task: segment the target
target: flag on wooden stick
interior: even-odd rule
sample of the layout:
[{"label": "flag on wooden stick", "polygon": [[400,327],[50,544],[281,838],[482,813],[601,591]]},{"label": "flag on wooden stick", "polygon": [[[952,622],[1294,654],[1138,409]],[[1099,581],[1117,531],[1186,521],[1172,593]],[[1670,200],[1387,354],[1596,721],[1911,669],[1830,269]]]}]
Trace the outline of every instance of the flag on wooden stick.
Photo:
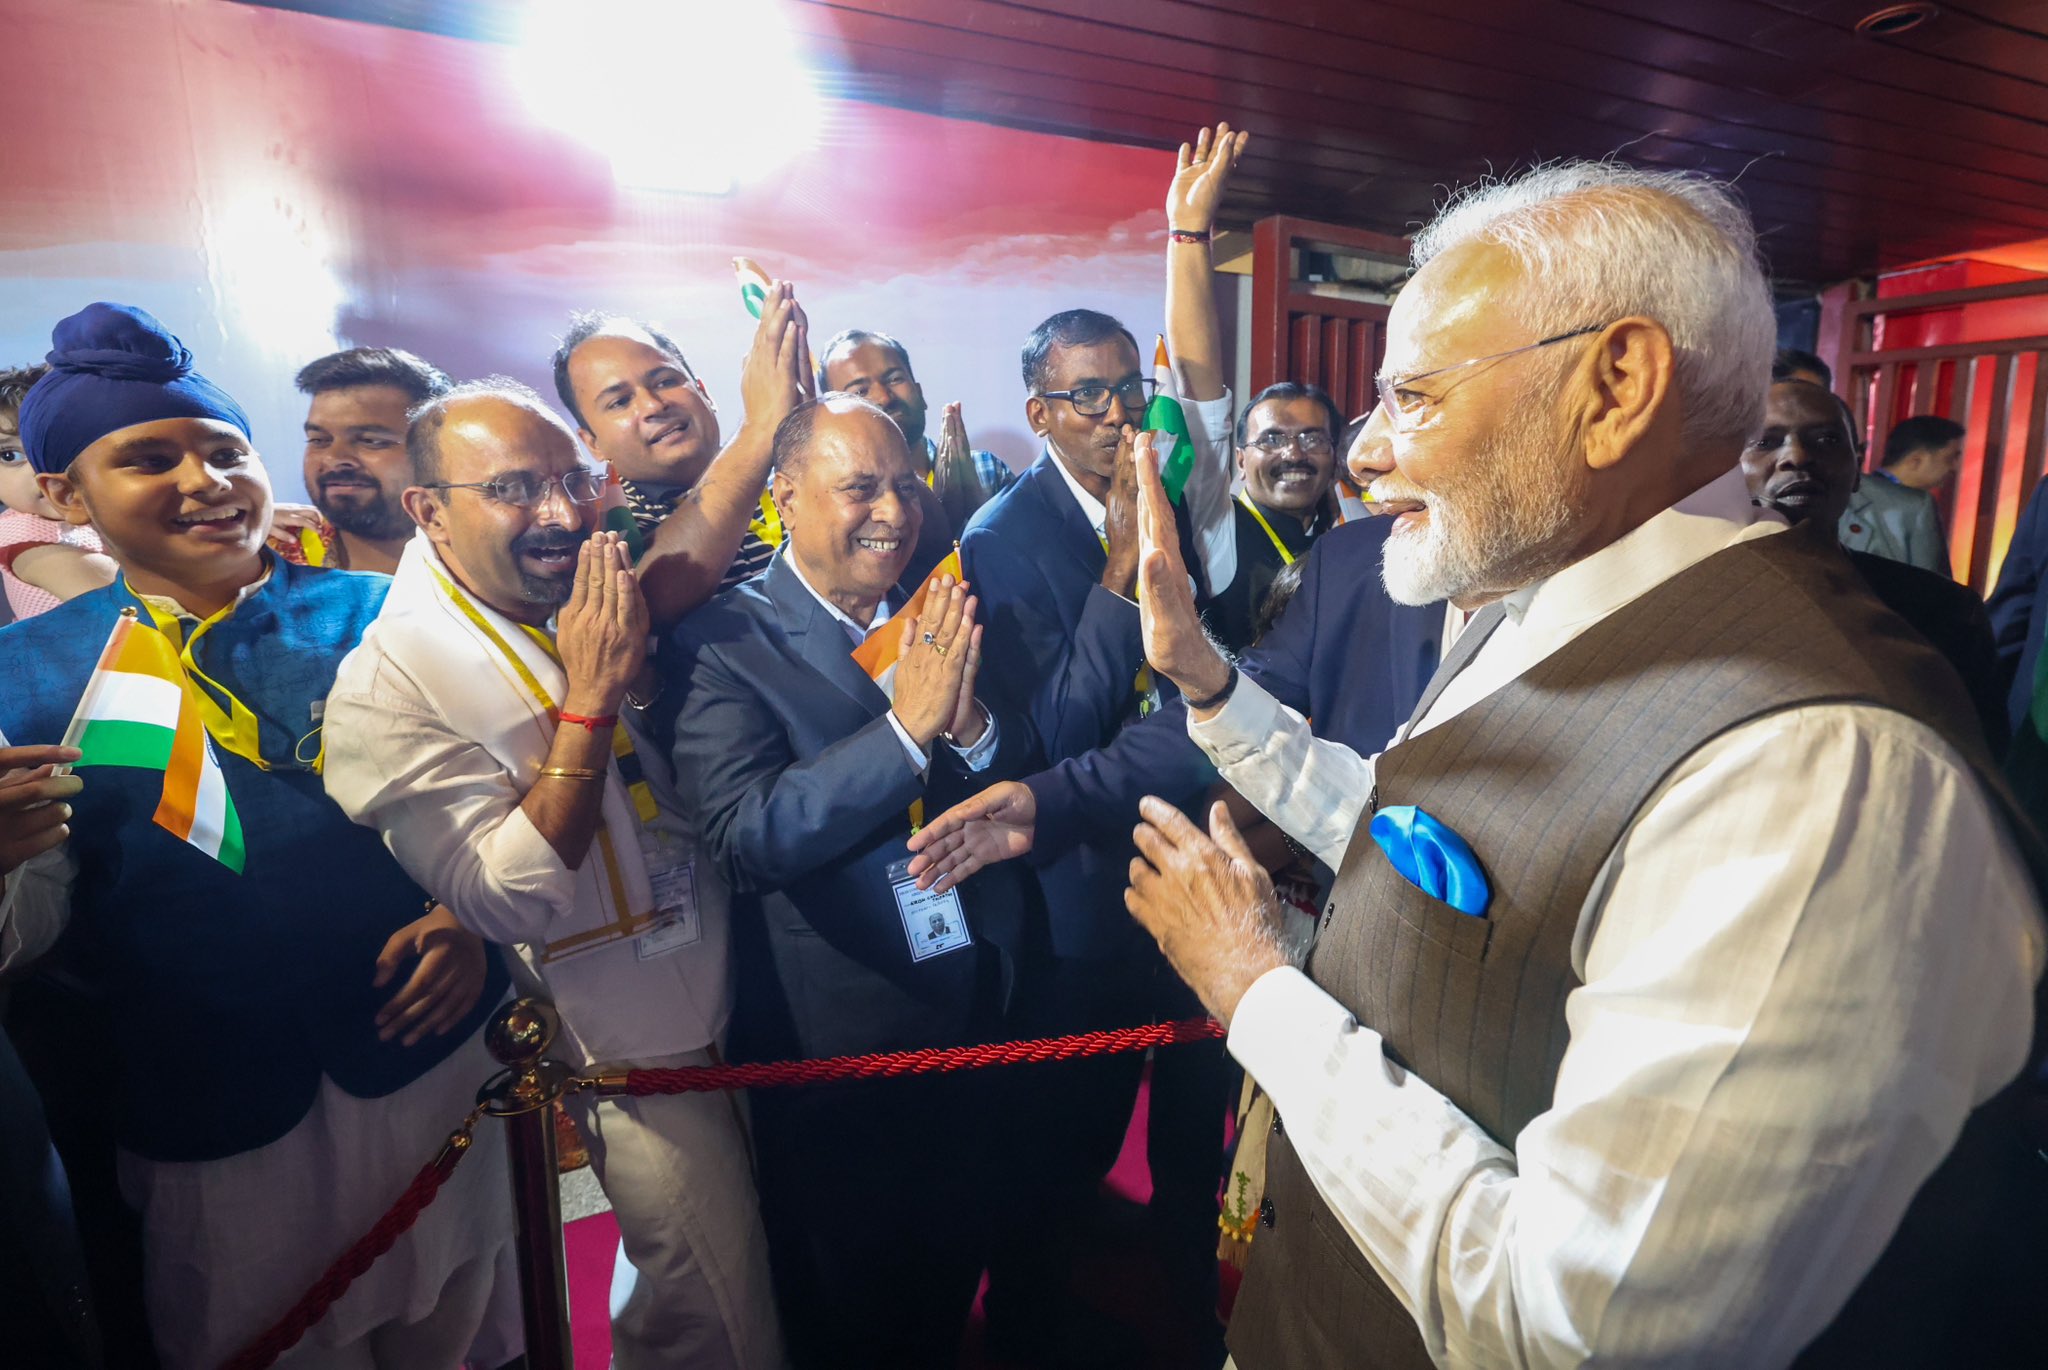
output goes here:
[{"label": "flag on wooden stick", "polygon": [[63,743],[82,751],[76,766],[123,766],[163,773],[163,789],[153,822],[240,874],[246,853],[240,821],[177,651],[165,635],[128,608],[117,621],[66,732]]}]

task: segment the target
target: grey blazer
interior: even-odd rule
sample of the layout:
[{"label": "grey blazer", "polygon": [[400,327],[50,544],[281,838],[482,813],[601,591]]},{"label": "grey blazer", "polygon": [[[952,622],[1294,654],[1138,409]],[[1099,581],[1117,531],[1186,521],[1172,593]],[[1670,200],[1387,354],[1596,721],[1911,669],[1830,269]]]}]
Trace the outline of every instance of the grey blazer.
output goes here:
[{"label": "grey blazer", "polygon": [[1866,552],[1948,576],[1951,572],[1948,550],[1933,498],[1925,493],[1902,485],[1879,473],[1865,473],[1858,488],[1853,492],[1839,525],[1841,545],[1847,550]]}]

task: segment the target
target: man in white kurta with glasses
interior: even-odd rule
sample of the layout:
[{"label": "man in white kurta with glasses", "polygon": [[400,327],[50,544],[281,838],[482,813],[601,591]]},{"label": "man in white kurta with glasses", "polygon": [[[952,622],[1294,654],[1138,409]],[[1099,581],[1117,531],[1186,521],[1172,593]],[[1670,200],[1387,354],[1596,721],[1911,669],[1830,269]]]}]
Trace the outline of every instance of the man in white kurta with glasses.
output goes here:
[{"label": "man in white kurta with glasses", "polygon": [[2047,1169],[2022,1124],[2038,1102],[2036,989],[2044,956],[2036,844],[2016,818],[1952,670],[1868,593],[1832,540],[1765,520],[1750,504],[1736,458],[1760,421],[1773,344],[1772,312],[1748,217],[1725,186],[1609,164],[1566,164],[1467,192],[1415,239],[1417,273],[1393,306],[1378,410],[1348,456],[1352,473],[1399,522],[1384,550],[1384,581],[1396,600],[1478,610],[1405,727],[1372,759],[1314,737],[1200,636],[1162,493],[1149,481],[1141,602],[1149,660],[1190,699],[1190,730],[1240,792],[1340,873],[1309,957],[1287,944],[1271,888],[1219,805],[1208,832],[1148,799],[1127,903],[1229,1031],[1229,1047],[1276,1103],[1265,1200],[1229,1339],[1242,1370],[1333,1366],[1902,1366],[2036,1364]]},{"label": "man in white kurta with glasses", "polygon": [[[514,969],[525,990],[552,999],[564,1019],[558,1053],[582,1074],[716,1063],[730,1007],[725,888],[696,852],[693,831],[677,805],[660,748],[625,714],[629,690],[644,675],[648,612],[618,534],[594,534],[602,477],[581,463],[575,438],[533,392],[508,381],[458,387],[416,414],[408,443],[415,481],[403,498],[422,532],[406,547],[381,614],[340,670],[326,710],[327,790],[356,821],[378,828],[403,867],[484,938],[516,947]],[[596,1101],[582,1092],[569,1101],[620,1225],[622,1246],[612,1299],[615,1366],[776,1367],[783,1360],[738,1101],[719,1092]]]}]

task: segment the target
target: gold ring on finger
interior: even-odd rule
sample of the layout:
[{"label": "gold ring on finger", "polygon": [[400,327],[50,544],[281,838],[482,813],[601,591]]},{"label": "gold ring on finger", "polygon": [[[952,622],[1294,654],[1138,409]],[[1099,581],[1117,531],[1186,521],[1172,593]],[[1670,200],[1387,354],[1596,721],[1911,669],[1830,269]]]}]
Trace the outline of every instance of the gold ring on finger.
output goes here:
[{"label": "gold ring on finger", "polygon": [[947,645],[934,642],[933,645],[935,651],[943,657],[947,655],[949,650]]}]

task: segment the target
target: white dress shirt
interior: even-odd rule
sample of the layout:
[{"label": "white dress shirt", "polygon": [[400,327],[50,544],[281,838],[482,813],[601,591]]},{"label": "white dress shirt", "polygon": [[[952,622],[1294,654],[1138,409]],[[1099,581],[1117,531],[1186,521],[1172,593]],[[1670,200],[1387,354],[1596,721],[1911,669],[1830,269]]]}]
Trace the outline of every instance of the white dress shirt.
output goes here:
[{"label": "white dress shirt", "polygon": [[[802,585],[823,608],[848,631],[852,645],[857,646],[876,628],[889,620],[894,612],[886,597],[877,604],[869,623],[864,627],[818,591],[803,572],[799,561],[792,551],[789,558],[791,568]],[[987,723],[982,735],[974,744],[965,747],[949,743],[971,772],[982,772],[992,763],[997,747],[997,723],[993,715],[977,698],[976,703]],[[922,775],[929,765],[929,754],[913,738],[892,708],[886,715],[914,770]]]},{"label": "white dress shirt", "polygon": [[[1263,975],[1237,1005],[1230,1050],[1271,1095],[1308,1174],[1360,1250],[1409,1309],[1438,1364],[1497,1366],[1616,1364],[1783,1365],[1827,1325],[1884,1248],[1911,1197],[1952,1145],[1967,1114],[2024,1067],[2044,940],[2036,896],[1995,811],[1963,761],[1924,724],[1871,706],[1810,705],[1729,730],[1683,763],[1641,809],[1581,907],[1572,960],[1583,983],[1566,1001],[1570,1038],[1550,1107],[1503,1148],[1427,1082],[1387,1063],[1379,1037],[1297,969]],[[1506,619],[1414,730],[1455,717],[1622,606],[1723,547],[1777,530],[1753,519],[1736,471],[1612,545],[1509,599]],[[1371,762],[1310,734],[1304,721],[1243,679],[1224,709],[1189,730],[1241,793],[1335,868],[1373,790]]]}]

